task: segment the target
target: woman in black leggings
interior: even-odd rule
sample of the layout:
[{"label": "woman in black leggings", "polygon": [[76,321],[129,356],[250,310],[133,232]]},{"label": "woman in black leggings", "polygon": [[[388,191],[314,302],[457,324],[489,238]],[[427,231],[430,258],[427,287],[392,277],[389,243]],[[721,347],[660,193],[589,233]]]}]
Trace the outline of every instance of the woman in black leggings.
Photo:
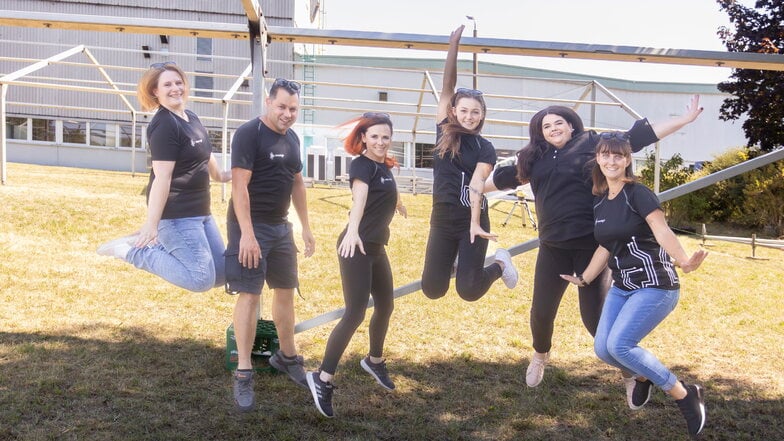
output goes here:
[{"label": "woman in black leggings", "polygon": [[489,239],[494,241],[497,235],[491,234],[486,200],[483,195],[485,180],[491,172],[496,161],[494,145],[480,135],[486,115],[486,107],[481,91],[460,88],[455,90],[457,79],[457,53],[463,26],[459,26],[450,36],[450,44],[444,70],[443,83],[437,113],[437,139],[433,157],[433,205],[422,280],[422,289],[427,298],[436,299],[444,296],[448,290],[453,266],[457,257],[455,273],[457,294],[466,301],[475,301],[482,297],[496,280],[501,278],[510,290],[516,285],[518,276],[507,250],[500,248],[496,252],[494,264],[483,267]]},{"label": "woman in black leggings", "polygon": [[391,142],[393,127],[389,115],[384,113],[366,113],[356,121],[356,125],[344,142],[346,152],[357,156],[351,163],[349,177],[353,201],[348,224],[336,241],[346,309],[342,318],[333,330],[328,340],[320,371],[307,373],[307,381],[318,410],[326,417],[333,417],[332,396],[332,380],[341,357],[357,328],[364,320],[368,299],[372,295],[375,304],[369,327],[370,348],[368,355],[360,361],[361,367],[366,371],[384,388],[393,390],[395,386],[388,374],[383,356],[383,348],[390,318],[393,311],[393,278],[385,247],[390,236],[389,225],[396,211],[406,217],[406,210],[400,201],[395,181],[389,168],[397,165],[394,158],[387,156]]},{"label": "woman in black leggings", "polygon": [[[533,299],[530,320],[534,352],[526,373],[526,382],[529,387],[537,387],[542,380],[551,348],[554,322],[560,302],[568,284],[559,274],[582,274],[598,245],[593,236],[594,223],[591,166],[599,136],[594,130],[585,130],[582,120],[570,107],[552,106],[535,113],[530,122],[530,143],[517,153],[517,165],[498,168],[486,183],[485,191],[512,188],[530,182],[535,198],[540,243],[535,270]],[[696,119],[701,112],[698,96],[694,96],[683,115],[655,124],[650,124],[647,119],[637,120],[627,134],[634,153],[676,131]],[[610,272],[606,269],[589,284],[579,289],[579,302],[583,324],[593,337],[595,334],[605,296],[611,284]],[[626,381],[627,389],[634,384]]]}]

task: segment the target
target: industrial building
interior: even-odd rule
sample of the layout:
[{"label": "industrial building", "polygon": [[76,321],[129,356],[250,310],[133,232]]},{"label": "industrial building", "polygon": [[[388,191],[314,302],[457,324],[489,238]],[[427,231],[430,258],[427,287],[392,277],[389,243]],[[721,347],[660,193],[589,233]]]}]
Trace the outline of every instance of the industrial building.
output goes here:
[{"label": "industrial building", "polygon": [[[127,171],[147,170],[145,124],[152,115],[141,111],[135,97],[135,82],[151,63],[173,60],[188,73],[193,95],[189,107],[198,114],[210,131],[213,146],[219,156],[229,146],[233,129],[254,116],[251,111],[250,50],[248,39],[227,39],[16,27],[0,27],[0,77],[60,54],[62,59],[11,83],[6,98],[7,157],[9,161]],[[444,59],[408,59],[361,56],[321,56],[317,47],[274,42],[268,46],[265,78],[287,77],[303,83],[300,117],[295,128],[302,140],[306,176],[327,182],[345,175],[350,160],[341,149],[341,138],[346,132],[345,122],[368,110],[389,112],[395,124],[393,151],[406,174],[429,177],[430,149],[435,140],[434,116]],[[705,113],[686,129],[660,142],[661,156],[667,159],[678,152],[688,164],[707,160],[731,147],[746,145],[741,122],[721,122],[717,113],[726,96],[709,84],[638,82],[613,78],[613,71],[601,77],[579,75],[479,61],[479,84],[489,107],[483,134],[494,143],[500,157],[508,157],[527,143],[528,121],[537,110],[555,104],[574,107],[588,126],[600,130],[628,128],[640,114],[654,121],[671,118],[684,109],[691,95],[700,94]],[[180,1],[176,11],[167,4],[145,0],[67,0],[55,2],[38,0],[6,0],[3,7],[8,10],[227,23],[248,23],[240,2]],[[261,1],[266,21],[274,26],[294,26],[295,0]],[[469,60],[460,60],[458,87],[472,87],[472,65]]]}]

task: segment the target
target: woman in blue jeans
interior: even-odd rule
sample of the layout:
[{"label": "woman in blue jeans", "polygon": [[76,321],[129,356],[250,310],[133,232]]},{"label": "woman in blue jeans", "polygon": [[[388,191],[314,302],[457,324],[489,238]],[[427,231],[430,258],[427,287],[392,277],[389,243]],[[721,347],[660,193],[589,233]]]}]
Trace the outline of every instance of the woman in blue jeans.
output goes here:
[{"label": "woman in blue jeans", "polygon": [[565,279],[579,286],[584,286],[600,276],[605,266],[609,265],[614,283],[605,300],[594,341],[595,353],[605,362],[633,375],[635,383],[627,400],[634,411],[640,409],[650,398],[653,383],[675,399],[686,420],[689,434],[695,436],[702,430],[705,420],[705,410],[702,387],[695,384],[688,385],[682,382],[650,352],[639,345],[640,341],[661,323],[677,305],[679,294],[679,280],[675,268],[679,265],[684,273],[697,269],[708,253],[701,249],[689,257],[667,223],[657,197],[651,190],[636,181],[632,171],[631,147],[627,134],[622,132],[601,133],[596,149],[596,163],[592,171],[594,202],[594,234],[599,246],[585,271],[579,275],[560,275]]},{"label": "woman in blue jeans", "polygon": [[147,189],[147,219],[138,232],[103,244],[97,250],[98,254],[117,257],[187,290],[201,292],[225,284],[224,257],[225,245],[210,210],[210,179],[225,183],[231,179],[230,171],[221,171],[212,153],[212,148],[207,131],[194,112],[185,109],[189,91],[189,85],[185,74],[174,62],[154,63],[143,75],[137,87],[137,96],[144,110],[157,110],[146,131],[152,158],[152,170]]}]

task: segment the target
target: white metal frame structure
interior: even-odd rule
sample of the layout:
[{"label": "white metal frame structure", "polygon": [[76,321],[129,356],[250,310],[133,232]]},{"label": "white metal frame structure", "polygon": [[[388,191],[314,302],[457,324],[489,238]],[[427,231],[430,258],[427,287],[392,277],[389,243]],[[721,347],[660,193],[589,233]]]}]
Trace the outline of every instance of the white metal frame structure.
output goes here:
[{"label": "white metal frame structure", "polygon": [[[34,27],[53,29],[74,29],[107,32],[158,34],[253,40],[254,48],[252,56],[253,88],[253,113],[261,114],[264,69],[267,43],[274,41],[427,50],[447,50],[449,37],[431,35],[275,27],[268,27],[257,0],[240,0],[249,20],[247,27],[237,24],[66,14],[56,14],[26,11],[0,10],[0,25]],[[784,70],[784,54],[737,53],[673,49],[660,49],[624,46],[596,45],[467,37],[461,41],[461,48],[464,52],[617,61],[625,61],[774,70]],[[3,104],[0,110],[0,120],[6,121],[5,99],[8,85],[26,73],[24,69],[0,78],[0,100]],[[3,122],[0,152],[0,182],[6,182],[6,147],[5,126]],[[435,91],[432,81],[429,81],[431,90]]]}]

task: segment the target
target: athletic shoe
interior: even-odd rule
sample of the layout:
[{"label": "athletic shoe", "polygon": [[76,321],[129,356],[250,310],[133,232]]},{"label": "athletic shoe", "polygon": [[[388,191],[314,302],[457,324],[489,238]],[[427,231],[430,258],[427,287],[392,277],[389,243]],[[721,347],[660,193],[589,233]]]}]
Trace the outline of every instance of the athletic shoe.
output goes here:
[{"label": "athletic shoe", "polygon": [[130,251],[139,235],[137,234],[131,234],[102,244],[96,251],[98,255],[113,257],[123,260],[125,260],[129,250]]},{"label": "athletic shoe", "polygon": [[545,366],[548,364],[550,353],[540,354],[535,351],[531,358],[531,361],[526,372],[526,382],[529,387],[537,387],[543,379]]},{"label": "athletic shoe", "polygon": [[388,390],[394,390],[395,386],[388,374],[387,368],[384,360],[377,364],[372,362],[368,356],[367,356],[361,360],[360,364],[363,369],[374,377],[375,380],[383,387]]},{"label": "athletic shoe", "polygon": [[649,400],[652,394],[653,388],[653,383],[649,380],[642,381],[635,379],[635,384],[633,389],[632,398],[630,405],[630,408],[634,410],[638,410],[645,406]]},{"label": "athletic shoe", "polygon": [[234,374],[233,379],[233,393],[235,402],[239,410],[243,412],[252,411],[255,406],[255,402],[253,376],[253,370],[241,371],[237,370]]},{"label": "athletic shoe", "polygon": [[308,387],[306,379],[306,375],[304,369],[304,361],[302,356],[298,355],[292,359],[285,357],[279,349],[273,356],[269,358],[269,364],[279,371],[288,375],[296,383],[304,387]]},{"label": "athletic shoe", "polygon": [[518,273],[512,262],[510,253],[506,249],[500,248],[496,250],[495,259],[497,261],[503,262],[504,266],[501,278],[508,289],[513,289],[517,285],[518,279]]},{"label": "athletic shoe", "polygon": [[626,400],[628,405],[631,409],[636,410],[633,404],[632,396],[636,382],[634,377],[623,377],[622,375],[622,380],[624,384],[626,395]]},{"label": "athletic shoe", "polygon": [[318,372],[311,372],[306,374],[306,383],[313,397],[315,405],[321,414],[331,419],[334,415],[332,404],[332,398],[334,387],[331,382],[324,382],[320,380]]},{"label": "athletic shoe", "polygon": [[687,423],[688,431],[689,435],[694,439],[702,430],[706,420],[706,410],[703,397],[703,391],[701,386],[697,385],[687,385],[682,382],[687,391],[687,396],[680,400],[675,400]]}]

